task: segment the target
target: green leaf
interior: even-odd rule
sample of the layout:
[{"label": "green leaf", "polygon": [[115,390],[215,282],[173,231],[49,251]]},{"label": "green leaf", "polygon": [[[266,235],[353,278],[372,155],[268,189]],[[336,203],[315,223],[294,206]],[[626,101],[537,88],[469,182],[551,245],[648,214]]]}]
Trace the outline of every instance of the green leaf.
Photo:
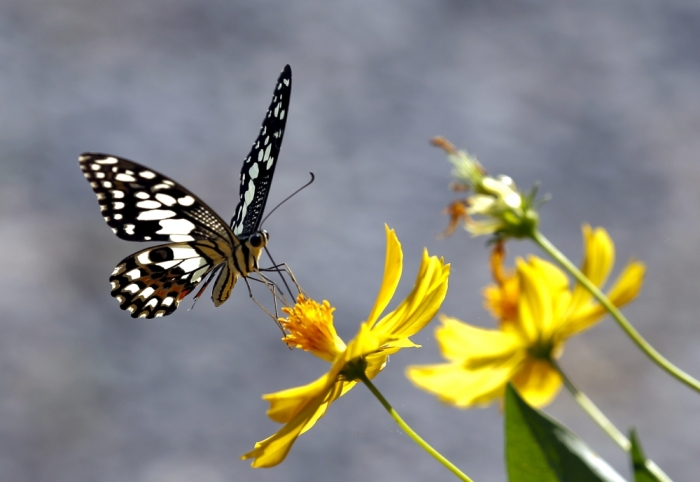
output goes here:
[{"label": "green leaf", "polygon": [[544,414],[532,408],[522,399],[514,388],[509,384],[506,390],[505,403],[506,458],[509,480],[515,482],[624,482],[623,478],[602,459],[585,445],[573,432]]},{"label": "green leaf", "polygon": [[631,444],[630,453],[635,482],[671,482],[671,479],[657,466],[651,461],[647,459],[643,452],[642,448],[635,430],[633,428],[630,432],[630,440]]}]

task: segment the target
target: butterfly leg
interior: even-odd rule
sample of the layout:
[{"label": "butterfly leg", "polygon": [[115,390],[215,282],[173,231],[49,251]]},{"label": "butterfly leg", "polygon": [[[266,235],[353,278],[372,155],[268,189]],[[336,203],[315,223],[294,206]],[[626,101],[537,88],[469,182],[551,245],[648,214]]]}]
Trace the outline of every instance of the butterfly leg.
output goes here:
[{"label": "butterfly leg", "polygon": [[[279,320],[277,302],[277,297],[279,296],[276,292],[274,287],[274,283],[268,284],[269,280],[265,281],[250,277],[243,277],[245,282],[248,290],[249,296],[265,313],[273,319],[284,335],[286,334]],[[275,305],[275,316],[259,302],[255,297],[253,293],[250,285],[249,280],[251,280],[265,284],[271,291],[273,294],[273,298]]]}]

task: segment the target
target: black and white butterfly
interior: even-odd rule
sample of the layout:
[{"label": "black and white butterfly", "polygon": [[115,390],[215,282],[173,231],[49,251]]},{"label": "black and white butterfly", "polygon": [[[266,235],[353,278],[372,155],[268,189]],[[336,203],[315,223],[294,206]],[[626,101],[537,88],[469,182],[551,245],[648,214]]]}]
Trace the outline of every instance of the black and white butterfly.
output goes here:
[{"label": "black and white butterfly", "polygon": [[83,153],[79,159],[79,165],[97,196],[105,220],[119,238],[134,241],[166,241],[170,243],[145,249],[125,258],[117,265],[110,278],[112,296],[118,300],[121,308],[129,311],[134,318],[151,318],[169,315],[188,294],[207,276],[219,272],[212,293],[212,300],[217,307],[228,299],[237,279],[258,271],[258,259],[268,240],[267,232],[259,229],[285,129],[291,90],[291,68],[287,64],[278,78],[272,100],[258,136],[243,164],[240,177],[240,199],[229,227],[217,214],[195,195],[179,184],[151,169],[117,156],[95,153]]}]

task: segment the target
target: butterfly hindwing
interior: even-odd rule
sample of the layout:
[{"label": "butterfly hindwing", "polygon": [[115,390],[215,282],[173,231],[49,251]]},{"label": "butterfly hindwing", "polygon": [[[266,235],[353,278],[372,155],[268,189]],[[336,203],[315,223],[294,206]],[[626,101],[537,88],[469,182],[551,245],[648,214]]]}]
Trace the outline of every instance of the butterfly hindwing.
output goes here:
[{"label": "butterfly hindwing", "polygon": [[240,199],[231,222],[231,228],[236,235],[248,235],[258,230],[266,202],[285,130],[291,91],[291,69],[288,64],[282,71],[277,81],[272,100],[260,130],[259,134],[243,164],[240,177]]},{"label": "butterfly hindwing", "polygon": [[152,247],[131,255],[118,264],[110,278],[112,289],[111,293],[119,302],[121,308],[129,311],[132,317],[152,318],[167,315],[173,312],[184,297],[188,294],[218,265],[226,260],[212,248],[212,243],[195,241],[187,243],[174,243]]},{"label": "butterfly hindwing", "polygon": [[79,163],[82,170],[97,196],[99,205],[106,222],[120,238],[133,241],[166,241],[177,242],[217,238],[230,239],[229,230],[220,217],[196,196],[182,186],[159,173],[126,159],[111,155],[95,153],[85,153],[80,156]]}]

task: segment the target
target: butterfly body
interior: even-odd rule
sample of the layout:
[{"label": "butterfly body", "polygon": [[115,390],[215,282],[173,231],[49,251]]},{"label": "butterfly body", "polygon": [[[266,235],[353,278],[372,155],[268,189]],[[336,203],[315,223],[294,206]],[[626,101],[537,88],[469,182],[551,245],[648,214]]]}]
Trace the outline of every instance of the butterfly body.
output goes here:
[{"label": "butterfly body", "polygon": [[129,256],[117,265],[110,278],[112,296],[118,300],[121,308],[129,311],[132,317],[151,318],[168,315],[176,309],[182,299],[188,294],[207,276],[219,273],[212,291],[212,300],[217,307],[227,300],[239,277],[247,277],[259,269],[258,260],[269,239],[267,232],[259,228],[284,131],[291,87],[291,69],[287,65],[279,77],[269,109],[258,136],[242,168],[239,202],[229,226],[217,214],[195,195],[179,184],[149,168],[118,156],[96,153],[83,153],[79,160],[80,167],[96,194],[104,219],[118,237],[132,241],[165,241],[169,243],[148,248]]}]

